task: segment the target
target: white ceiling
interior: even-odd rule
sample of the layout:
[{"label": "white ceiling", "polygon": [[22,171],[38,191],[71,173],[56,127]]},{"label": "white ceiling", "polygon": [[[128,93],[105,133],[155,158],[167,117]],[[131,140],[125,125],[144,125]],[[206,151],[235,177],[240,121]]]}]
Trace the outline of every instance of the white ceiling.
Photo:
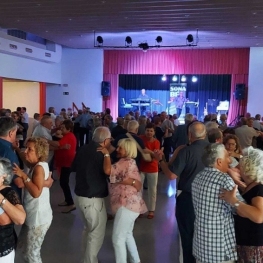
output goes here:
[{"label": "white ceiling", "polygon": [[53,0],[0,0],[0,27],[4,29],[14,28],[29,32],[68,47],[77,48],[93,48],[94,44],[93,32],[96,31],[96,36],[101,35],[104,40],[104,46],[124,46],[124,40],[127,35],[132,37],[134,46],[147,41],[149,45],[155,45],[155,39],[159,34],[163,39],[162,45],[186,45],[186,37],[190,32],[195,38],[196,30],[199,29],[199,39],[198,48],[249,47],[263,46],[263,0],[147,0]]}]

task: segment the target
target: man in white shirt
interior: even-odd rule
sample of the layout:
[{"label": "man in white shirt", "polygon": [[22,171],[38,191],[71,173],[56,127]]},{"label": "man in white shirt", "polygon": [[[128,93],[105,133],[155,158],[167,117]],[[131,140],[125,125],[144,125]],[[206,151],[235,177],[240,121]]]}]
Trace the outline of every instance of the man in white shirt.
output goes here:
[{"label": "man in white shirt", "polygon": [[260,121],[261,117],[261,115],[260,114],[256,114],[255,116],[255,120],[253,122],[253,128],[254,128],[260,131],[263,131],[263,127]]},{"label": "man in white shirt", "polygon": [[261,131],[257,131],[253,128],[248,126],[247,122],[247,118],[244,117],[240,119],[241,127],[236,128],[235,130],[235,134],[239,139],[241,148],[243,149],[247,147],[252,146],[252,143],[253,137],[257,137],[261,135]]},{"label": "man in white shirt", "polygon": [[[48,140],[52,140],[51,130],[53,125],[52,118],[49,116],[45,116],[41,119],[40,123],[35,129],[32,135],[32,137],[39,137],[44,138]],[[49,152],[49,154],[47,162],[48,162],[50,166],[50,164],[54,155],[54,150],[53,150],[50,145]],[[51,166],[50,168],[52,168]]]}]

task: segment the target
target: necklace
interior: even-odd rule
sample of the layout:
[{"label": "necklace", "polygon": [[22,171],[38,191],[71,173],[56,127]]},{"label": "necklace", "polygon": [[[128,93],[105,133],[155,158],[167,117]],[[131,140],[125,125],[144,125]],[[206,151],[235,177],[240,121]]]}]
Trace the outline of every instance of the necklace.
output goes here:
[{"label": "necklace", "polygon": [[250,187],[253,183],[258,184],[260,183],[253,181],[249,183],[246,188],[245,191],[246,192],[252,188]]}]

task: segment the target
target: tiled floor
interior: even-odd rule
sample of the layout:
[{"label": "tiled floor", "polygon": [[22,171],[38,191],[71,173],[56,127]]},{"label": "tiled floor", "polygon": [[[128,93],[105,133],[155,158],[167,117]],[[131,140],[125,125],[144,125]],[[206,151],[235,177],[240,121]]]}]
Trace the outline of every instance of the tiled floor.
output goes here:
[{"label": "tiled floor", "polygon": [[[137,219],[134,230],[134,234],[142,263],[178,263],[178,235],[176,221],[174,214],[175,202],[174,195],[175,181],[169,182],[162,173],[159,176],[157,206],[154,220],[150,220],[146,218]],[[56,205],[63,200],[63,196],[57,180],[51,188],[51,202],[54,216],[52,224],[46,236],[42,249],[42,257],[43,263],[81,263],[81,247],[82,223],[76,210],[70,214],[61,214],[61,208]],[[113,220],[107,222],[107,228],[104,243],[99,254],[99,260],[103,263],[114,263],[114,253],[111,241],[111,237]],[[20,251],[16,252],[16,263],[23,263]],[[71,178],[72,184],[74,186],[74,178]],[[144,193],[147,195],[147,189]],[[146,201],[148,196],[145,196]]]}]

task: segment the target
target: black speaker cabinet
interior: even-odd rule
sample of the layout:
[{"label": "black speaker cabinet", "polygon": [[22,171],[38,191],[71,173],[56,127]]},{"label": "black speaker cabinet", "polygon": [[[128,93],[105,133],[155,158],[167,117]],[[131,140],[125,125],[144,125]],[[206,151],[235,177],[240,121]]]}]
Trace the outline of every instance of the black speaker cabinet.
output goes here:
[{"label": "black speaker cabinet", "polygon": [[104,96],[110,96],[111,91],[111,87],[110,82],[104,81],[102,81],[101,88],[101,95]]},{"label": "black speaker cabinet", "polygon": [[236,100],[241,100],[245,99],[245,84],[236,84],[235,97]]}]

